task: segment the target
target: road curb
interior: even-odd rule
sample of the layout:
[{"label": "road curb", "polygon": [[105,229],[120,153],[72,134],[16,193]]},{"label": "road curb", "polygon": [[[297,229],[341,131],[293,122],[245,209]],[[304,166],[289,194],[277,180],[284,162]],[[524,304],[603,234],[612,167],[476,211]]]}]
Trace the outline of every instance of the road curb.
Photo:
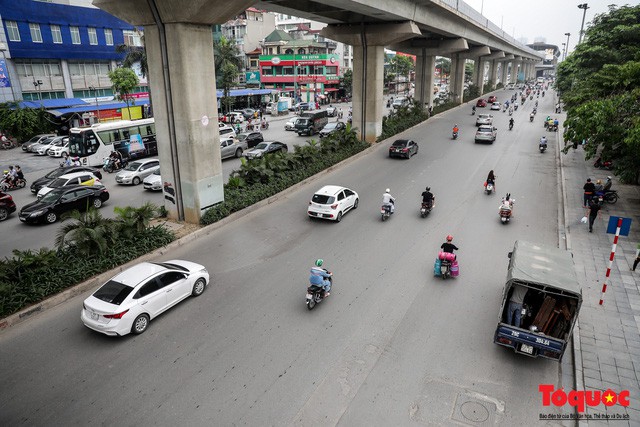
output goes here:
[{"label": "road curb", "polygon": [[119,266],[88,279],[40,302],[23,309],[0,320],[0,332],[4,331],[63,303],[89,290],[102,284],[108,279],[118,273],[138,263],[150,260],[156,257],[164,255],[201,237],[206,236],[229,223],[245,216],[261,208],[284,198],[292,192],[335,170],[347,165],[373,152],[380,147],[380,143],[375,143],[358,153],[316,174],[311,176],[276,194],[232,214],[214,223],[201,228],[178,239],[165,246],[148,253]]}]

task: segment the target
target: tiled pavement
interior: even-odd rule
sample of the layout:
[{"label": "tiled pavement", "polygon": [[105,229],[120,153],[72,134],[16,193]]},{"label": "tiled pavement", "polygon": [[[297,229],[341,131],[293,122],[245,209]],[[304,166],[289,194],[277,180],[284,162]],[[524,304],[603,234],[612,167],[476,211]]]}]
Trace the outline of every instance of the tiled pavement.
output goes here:
[{"label": "tiled pavement", "polygon": [[[603,405],[587,410],[586,415],[594,417],[600,414],[616,417],[615,421],[604,421],[593,418],[587,420],[589,425],[640,426],[640,266],[635,273],[631,271],[640,237],[640,190],[639,186],[621,185],[611,171],[599,170],[592,166],[593,160],[585,162],[582,147],[561,156],[564,182],[566,210],[565,227],[568,248],[573,252],[577,275],[582,285],[583,303],[579,317],[579,349],[576,354],[577,384],[587,390],[630,390],[630,405],[626,408],[619,405],[607,407]],[[582,187],[588,176],[593,180],[605,178],[609,175],[613,177],[613,187],[621,196],[615,205],[606,203],[594,225],[593,233],[589,233],[587,225],[580,222],[586,210],[582,208]],[[605,233],[611,215],[632,218],[630,236],[619,238],[603,305],[599,305],[602,285],[605,280],[614,235]],[[628,422],[620,418],[628,414]]]}]

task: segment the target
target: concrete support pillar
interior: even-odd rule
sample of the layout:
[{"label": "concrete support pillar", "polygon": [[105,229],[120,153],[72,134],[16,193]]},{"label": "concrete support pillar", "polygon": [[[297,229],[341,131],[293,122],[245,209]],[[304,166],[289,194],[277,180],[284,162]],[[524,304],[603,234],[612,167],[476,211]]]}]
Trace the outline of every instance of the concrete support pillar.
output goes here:
[{"label": "concrete support pillar", "polygon": [[481,96],[483,93],[485,65],[485,61],[483,61],[481,57],[474,58],[474,75],[473,79],[474,81],[474,85],[479,88],[479,95]]},{"label": "concrete support pillar", "polygon": [[502,64],[501,83],[505,86],[507,85],[508,75],[509,61],[502,61],[501,64]]},{"label": "concrete support pillar", "polygon": [[452,54],[451,57],[451,75],[450,90],[453,102],[459,104],[463,104],[464,79],[465,63],[465,59],[459,54]]},{"label": "concrete support pillar", "polygon": [[498,61],[494,59],[490,62],[489,77],[490,90],[494,90],[496,86],[498,71],[497,67],[498,63]]},{"label": "concrete support pillar", "polygon": [[154,111],[162,176],[164,183],[165,206],[171,218],[178,218],[180,210],[184,211],[184,221],[197,224],[204,210],[223,200],[223,179],[220,154],[214,64],[210,25],[175,23],[166,23],[162,35],[157,25],[144,26],[146,50],[149,64],[157,64],[149,67],[150,92],[156,107]]},{"label": "concrete support pillar", "polygon": [[434,76],[435,64],[435,56],[426,54],[426,49],[421,49],[421,53],[416,56],[415,96],[414,97],[421,106],[426,107],[432,105],[433,97]]},{"label": "concrete support pillar", "polygon": [[[364,135],[367,142],[373,143],[382,132],[382,118],[384,111],[383,105],[384,67],[384,46],[353,46],[353,73],[352,110],[353,126],[360,129],[360,136]],[[362,98],[365,92],[367,97]]]},{"label": "concrete support pillar", "polygon": [[65,87],[65,97],[70,98],[74,98],[73,90],[73,86],[71,81],[70,72],[68,66],[68,61],[62,58],[61,63],[61,70],[64,83]]}]

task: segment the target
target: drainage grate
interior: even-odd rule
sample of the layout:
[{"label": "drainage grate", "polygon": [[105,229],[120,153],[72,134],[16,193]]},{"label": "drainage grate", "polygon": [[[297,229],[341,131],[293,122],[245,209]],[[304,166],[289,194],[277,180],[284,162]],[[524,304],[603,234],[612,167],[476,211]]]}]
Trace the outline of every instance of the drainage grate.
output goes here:
[{"label": "drainage grate", "polygon": [[495,421],[496,405],[492,402],[481,400],[474,396],[464,393],[460,393],[457,397],[455,407],[451,418],[456,421],[469,425],[476,426],[490,426],[495,425]]}]

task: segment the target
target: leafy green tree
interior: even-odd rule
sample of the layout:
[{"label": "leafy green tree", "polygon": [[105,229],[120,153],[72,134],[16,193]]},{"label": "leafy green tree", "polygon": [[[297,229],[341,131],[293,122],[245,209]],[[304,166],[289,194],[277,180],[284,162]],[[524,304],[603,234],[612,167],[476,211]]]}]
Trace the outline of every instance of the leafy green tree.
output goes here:
[{"label": "leafy green tree", "polygon": [[440,74],[441,76],[448,75],[450,74],[451,66],[451,61],[449,58],[443,57],[437,57],[435,63],[435,68],[439,70],[440,70]]},{"label": "leafy green tree", "polygon": [[564,152],[584,141],[586,159],[599,155],[606,160],[613,160],[616,172],[624,182],[638,183],[640,174],[640,6],[625,6],[618,8],[612,5],[607,13],[596,16],[585,33],[585,41],[577,46],[574,52],[558,66],[556,88],[560,92],[567,114],[565,140],[573,142],[565,147]]},{"label": "leafy green tree", "polygon": [[144,44],[144,35],[141,35],[142,46],[138,46],[130,45],[125,44],[117,45],[115,49],[117,53],[121,54],[125,54],[122,64],[122,66],[128,68],[132,68],[133,64],[139,62],[142,76],[147,78],[148,74],[148,65],[146,51]]},{"label": "leafy green tree", "polygon": [[58,230],[55,241],[55,245],[59,251],[64,249],[69,246],[74,246],[77,250],[86,255],[90,255],[96,253],[104,253],[109,245],[114,242],[114,232],[112,220],[103,218],[99,211],[92,207],[90,209],[82,213],[76,210],[64,214],[62,218],[63,222],[70,221]]},{"label": "leafy green tree", "polygon": [[126,102],[129,113],[129,117],[131,117],[130,110],[130,105],[133,101],[129,96],[132,92],[139,84],[139,80],[133,69],[121,67],[107,73],[111,81],[114,92],[118,93],[118,98]]},{"label": "leafy green tree", "polygon": [[214,60],[217,82],[217,86],[222,88],[223,94],[222,103],[225,107],[226,112],[230,111],[233,105],[233,98],[229,96],[229,92],[235,84],[239,70],[243,67],[240,57],[240,52],[234,40],[222,36],[219,41],[214,41]]},{"label": "leafy green tree", "polygon": [[52,131],[53,127],[51,123],[45,119],[45,111],[41,109],[25,108],[20,108],[18,103],[14,102],[0,103],[0,129],[6,131],[10,136],[15,138],[20,142],[24,142],[34,135],[42,133],[48,133]]},{"label": "leafy green tree", "polygon": [[342,77],[340,77],[340,86],[345,90],[346,94],[352,94],[353,73],[351,69],[347,69],[344,73]]}]

